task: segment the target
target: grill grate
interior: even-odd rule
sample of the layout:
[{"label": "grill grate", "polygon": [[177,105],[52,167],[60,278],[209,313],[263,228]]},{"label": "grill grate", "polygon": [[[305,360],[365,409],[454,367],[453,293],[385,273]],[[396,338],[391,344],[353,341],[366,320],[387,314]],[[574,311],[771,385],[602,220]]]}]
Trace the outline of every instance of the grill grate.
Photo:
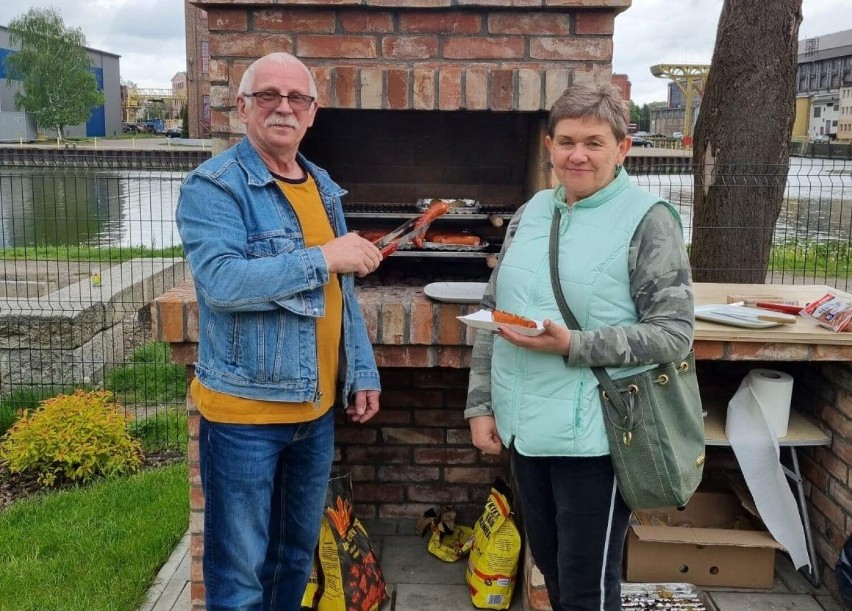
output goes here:
[{"label": "grill grate", "polygon": [[[403,202],[347,202],[344,202],[344,211],[347,213],[368,213],[413,214],[420,214],[415,203]],[[478,214],[512,214],[514,211],[513,207],[482,204],[477,211]],[[463,214],[470,214],[470,211],[462,209],[451,209],[446,215]]]}]

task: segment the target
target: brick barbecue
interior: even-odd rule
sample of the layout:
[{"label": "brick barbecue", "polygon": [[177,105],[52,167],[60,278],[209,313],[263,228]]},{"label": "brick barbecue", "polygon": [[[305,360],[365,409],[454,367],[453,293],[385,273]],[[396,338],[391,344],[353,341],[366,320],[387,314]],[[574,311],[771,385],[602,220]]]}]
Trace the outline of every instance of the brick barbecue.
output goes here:
[{"label": "brick barbecue", "polygon": [[383,282],[486,279],[502,242],[506,219],[536,191],[549,186],[549,171],[544,146],[546,111],[571,83],[602,83],[611,81],[612,36],[616,14],[630,5],[628,0],[299,0],[286,2],[196,2],[208,12],[213,151],[221,150],[241,138],[243,128],[236,114],[236,87],[247,66],[259,56],[272,51],[289,51],[309,65],[317,83],[320,111],[301,149],[350,192],[343,202],[350,229],[390,228],[401,223],[400,215],[414,215],[414,203],[421,198],[465,198],[482,202],[484,213],[461,218],[444,217],[434,224],[435,230],[460,231],[480,236],[489,246],[463,254],[434,250],[403,253],[391,258],[374,279]]},{"label": "brick barbecue", "polygon": [[[632,0],[220,0],[192,2],[207,13],[210,59],[211,126],[215,153],[239,141],[244,131],[236,112],[236,88],[248,64],[266,53],[287,50],[309,65],[317,84],[320,110],[301,150],[350,192],[343,202],[350,228],[391,227],[416,214],[414,204],[421,198],[475,199],[483,206],[476,215],[441,218],[434,228],[472,232],[490,242],[487,250],[463,254],[398,253],[383,264],[378,286],[362,285],[360,296],[383,379],[382,412],[369,426],[351,426],[339,420],[337,466],[353,473],[356,507],[359,517],[417,517],[436,504],[451,504],[468,524],[480,512],[494,476],[507,474],[505,460],[486,456],[473,449],[463,416],[472,333],[455,318],[476,306],[434,303],[423,294],[422,284],[434,279],[486,279],[510,215],[537,190],[549,186],[550,174],[544,147],[547,108],[572,83],[608,83],[611,78],[612,38],[615,18]],[[186,284],[157,301],[158,338],[171,342],[175,360],[186,364],[191,377],[197,338],[197,313],[192,286]],[[190,453],[193,610],[204,608],[201,569],[203,501],[199,485],[197,455],[198,412],[190,402]]]}]

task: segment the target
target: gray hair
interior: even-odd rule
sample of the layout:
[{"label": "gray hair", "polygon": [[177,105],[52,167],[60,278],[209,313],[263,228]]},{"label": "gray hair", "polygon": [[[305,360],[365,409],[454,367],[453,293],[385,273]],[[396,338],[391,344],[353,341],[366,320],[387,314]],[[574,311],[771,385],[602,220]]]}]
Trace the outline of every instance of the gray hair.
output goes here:
[{"label": "gray hair", "polygon": [[[309,82],[309,95],[315,98],[317,97],[317,90],[315,81],[308,67],[300,60],[292,54],[284,52],[273,52],[262,57],[253,62],[245,71],[240,82],[238,91],[239,95],[243,95],[251,93],[253,88],[255,75],[258,65],[267,61],[275,63],[285,67],[298,66],[302,68],[308,76]],[[253,102],[251,97],[244,98],[247,105]]]},{"label": "gray hair", "polygon": [[572,85],[563,93],[553,105],[550,111],[547,128],[548,134],[552,139],[555,133],[556,125],[562,120],[571,118],[588,119],[596,119],[609,125],[617,141],[622,141],[627,135],[629,112],[627,106],[621,97],[619,90],[611,85],[606,84],[601,86]]}]

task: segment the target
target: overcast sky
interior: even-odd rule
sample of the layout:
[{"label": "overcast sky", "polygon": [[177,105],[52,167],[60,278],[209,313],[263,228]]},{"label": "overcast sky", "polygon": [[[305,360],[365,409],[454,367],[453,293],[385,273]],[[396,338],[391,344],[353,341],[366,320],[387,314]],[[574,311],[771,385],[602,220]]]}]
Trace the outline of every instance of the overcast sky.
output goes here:
[{"label": "overcast sky", "polygon": [[[174,74],[186,68],[183,0],[31,0],[0,0],[0,24],[7,25],[11,19],[24,13],[31,6],[52,6],[58,9],[67,26],[80,27],[86,35],[88,46],[120,55],[121,78],[145,88],[169,88]],[[633,0],[632,6],[616,18],[615,27],[613,69],[616,73],[627,73],[632,83],[632,98],[638,104],[666,100],[666,80],[651,77],[649,66],[662,63],[710,63],[722,0]],[[852,28],[852,13],[846,0],[803,0],[804,19],[800,27],[800,40]]]}]

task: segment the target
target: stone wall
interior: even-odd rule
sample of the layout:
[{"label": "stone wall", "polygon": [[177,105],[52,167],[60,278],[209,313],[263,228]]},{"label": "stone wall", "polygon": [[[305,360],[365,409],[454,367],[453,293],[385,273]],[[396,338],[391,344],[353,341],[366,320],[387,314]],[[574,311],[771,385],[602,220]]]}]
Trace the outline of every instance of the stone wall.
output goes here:
[{"label": "stone wall", "polygon": [[185,278],[185,262],[181,259],[135,259],[100,271],[100,285],[94,285],[90,276],[39,297],[0,299],[0,392],[5,393],[31,386],[63,386],[79,384],[94,384],[100,381],[106,368],[124,362],[124,337],[121,322],[125,317],[141,308]]}]

